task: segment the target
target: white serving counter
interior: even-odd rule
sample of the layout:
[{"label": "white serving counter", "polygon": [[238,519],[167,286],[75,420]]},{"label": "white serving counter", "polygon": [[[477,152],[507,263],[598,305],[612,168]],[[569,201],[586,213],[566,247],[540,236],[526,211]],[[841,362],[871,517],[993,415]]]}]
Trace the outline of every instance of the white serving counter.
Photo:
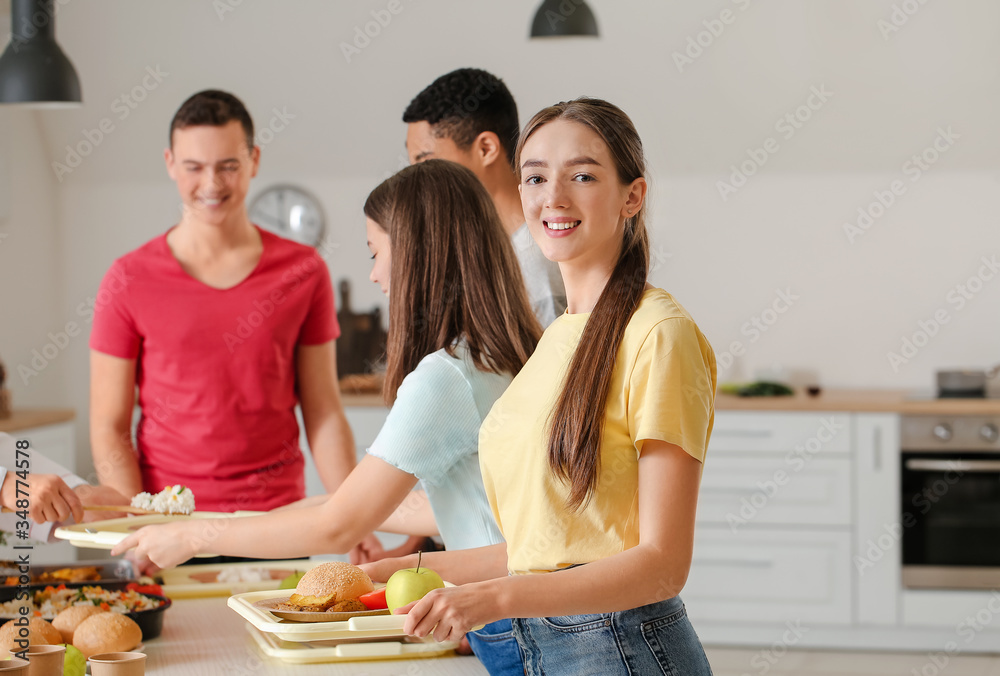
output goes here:
[{"label": "white serving counter", "polygon": [[332,676],[348,675],[387,676],[418,674],[422,676],[486,676],[487,672],[475,657],[454,656],[441,658],[313,664],[289,664],[266,657],[258,650],[247,629],[248,623],[228,606],[226,596],[200,599],[178,599],[166,612],[162,635],[146,644],[144,651],[147,655],[146,676],[311,676],[315,675]]}]

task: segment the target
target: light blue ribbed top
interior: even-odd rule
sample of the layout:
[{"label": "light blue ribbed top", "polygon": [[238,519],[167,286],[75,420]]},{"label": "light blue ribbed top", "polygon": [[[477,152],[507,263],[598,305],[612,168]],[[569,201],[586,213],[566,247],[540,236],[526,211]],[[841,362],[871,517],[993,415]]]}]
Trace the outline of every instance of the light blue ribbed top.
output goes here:
[{"label": "light blue ribbed top", "polygon": [[396,399],[383,426],[368,453],[420,479],[430,502],[442,538],[448,550],[466,549],[496,544],[504,541],[488,504],[479,465],[478,450],[479,429],[494,403],[510,384],[512,377],[478,370],[470,359],[466,345],[463,341],[457,344],[454,358],[442,349],[425,357],[400,385]]}]

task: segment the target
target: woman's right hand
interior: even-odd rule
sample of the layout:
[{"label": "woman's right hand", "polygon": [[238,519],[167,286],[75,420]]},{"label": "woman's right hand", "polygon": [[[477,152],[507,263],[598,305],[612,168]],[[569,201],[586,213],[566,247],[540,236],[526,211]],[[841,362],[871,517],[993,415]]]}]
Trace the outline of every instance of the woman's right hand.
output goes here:
[{"label": "woman's right hand", "polygon": [[406,568],[415,567],[416,563],[416,556],[403,556],[405,557],[386,558],[376,561],[359,565],[360,568],[375,582],[386,582],[391,575],[397,571]]}]

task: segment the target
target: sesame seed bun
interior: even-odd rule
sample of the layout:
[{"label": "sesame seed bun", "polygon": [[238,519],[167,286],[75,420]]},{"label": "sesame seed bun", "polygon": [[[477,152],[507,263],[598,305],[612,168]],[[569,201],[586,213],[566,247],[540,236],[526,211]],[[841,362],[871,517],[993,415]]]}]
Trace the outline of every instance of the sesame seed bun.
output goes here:
[{"label": "sesame seed bun", "polygon": [[306,572],[297,585],[294,593],[289,600],[289,604],[305,609],[322,611],[335,604],[355,599],[362,595],[374,590],[374,586],[368,575],[358,567],[348,563],[334,561],[319,565]]},{"label": "sesame seed bun", "polygon": [[[62,642],[61,633],[48,622],[38,617],[32,617],[29,623],[29,634],[28,639],[30,645],[44,645],[49,644],[54,645]],[[12,619],[0,627],[0,651],[4,654],[8,651],[16,651],[21,650],[21,646],[14,641],[19,637],[18,633],[19,628]]]},{"label": "sesame seed bun", "polygon": [[62,637],[61,642],[65,643],[72,644],[75,630],[84,620],[95,614],[109,612],[97,606],[91,605],[84,606],[73,606],[66,608],[56,615],[52,622],[52,626],[56,628],[60,633]]},{"label": "sesame seed bun", "polygon": [[92,615],[81,622],[75,630],[73,645],[77,648],[88,658],[95,654],[107,652],[126,652],[132,650],[141,642],[142,636],[141,630],[137,623],[125,615],[115,612],[106,612]]}]

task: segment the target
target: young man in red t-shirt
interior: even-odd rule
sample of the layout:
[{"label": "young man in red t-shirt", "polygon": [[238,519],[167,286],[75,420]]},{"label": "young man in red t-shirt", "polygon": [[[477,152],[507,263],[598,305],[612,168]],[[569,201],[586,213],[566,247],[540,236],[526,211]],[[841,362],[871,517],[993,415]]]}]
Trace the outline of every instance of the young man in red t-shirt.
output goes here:
[{"label": "young man in red t-shirt", "polygon": [[[294,407],[301,402],[303,422],[315,464],[326,489],[332,493],[355,465],[355,445],[342,406],[336,374],[335,341],[339,334],[328,268],[315,250],[264,231],[250,222],[245,203],[249,185],[258,168],[261,150],[253,144],[253,124],[243,104],[229,93],[211,90],[192,95],[177,112],[170,127],[170,147],[165,151],[166,169],[177,185],[184,207],[181,221],[164,234],[115,261],[100,286],[91,338],[91,438],[94,462],[101,482],[128,496],[180,483],[193,490],[199,511],[269,510],[305,497],[304,468]],[[133,447],[131,428],[136,386],[141,415]]]}]

